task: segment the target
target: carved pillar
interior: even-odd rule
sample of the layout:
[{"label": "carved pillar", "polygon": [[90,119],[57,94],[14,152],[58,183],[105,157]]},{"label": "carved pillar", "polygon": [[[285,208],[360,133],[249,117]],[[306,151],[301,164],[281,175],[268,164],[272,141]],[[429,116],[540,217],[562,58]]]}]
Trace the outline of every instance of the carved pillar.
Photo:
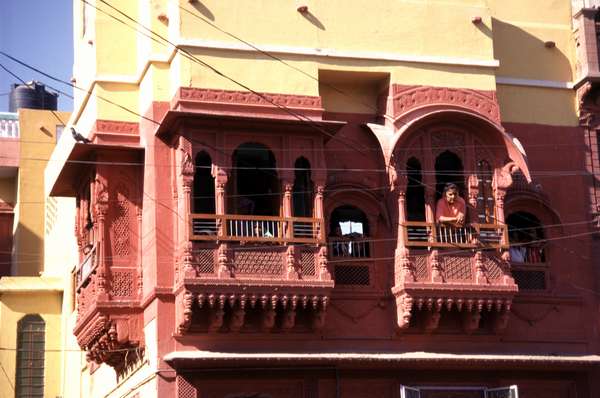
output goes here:
[{"label": "carved pillar", "polygon": [[185,278],[192,278],[197,276],[192,264],[193,257],[192,256],[191,229],[191,212],[192,188],[195,170],[191,155],[191,146],[185,138],[180,137],[180,149],[181,153],[180,164],[180,177],[182,194],[178,199],[179,201],[180,219],[183,219],[180,230],[180,262]]},{"label": "carved pillar", "polygon": [[439,255],[438,250],[432,250],[429,259],[429,266],[431,270],[431,281],[435,283],[440,283],[444,282],[440,264],[439,259]]},{"label": "carved pillar", "polygon": [[324,241],[326,233],[325,229],[324,220],[324,205],[323,201],[324,195],[325,180],[320,180],[315,182],[316,188],[316,192],[314,200],[314,217],[319,221],[319,225],[317,237],[318,237],[319,241]]},{"label": "carved pillar", "polygon": [[106,180],[102,177],[98,175],[95,181],[96,187],[95,191],[96,195],[96,201],[95,205],[97,226],[93,226],[98,230],[98,236],[96,240],[97,244],[97,257],[98,261],[97,278],[98,294],[97,298],[99,301],[108,299],[108,287],[107,282],[108,274],[105,252],[105,242],[106,228],[105,226],[109,203],[109,194]]},{"label": "carved pillar", "polygon": [[[478,215],[478,211],[477,198],[479,194],[479,184],[480,182],[476,174],[469,175],[467,180],[468,188],[468,199],[467,203],[469,208],[468,213],[470,223],[479,223]],[[486,198],[483,199],[486,200]]]},{"label": "carved pillar", "polygon": [[[226,186],[228,179],[228,175],[226,171],[220,167],[214,165],[211,173],[214,178],[215,184],[215,215],[225,215],[227,210],[226,207]],[[227,234],[225,222],[224,224],[221,219],[217,219],[218,233],[219,236],[223,236]]]},{"label": "carved pillar", "polygon": [[397,317],[397,325],[400,330],[408,328],[410,323],[411,315],[412,317],[413,298],[407,294],[403,294],[396,297]]},{"label": "carved pillar", "polygon": [[[292,205],[293,207],[292,199],[293,183],[287,180],[284,180],[283,184],[283,201],[282,205],[283,209],[283,218],[291,218],[293,215]],[[293,238],[293,222],[290,223],[286,222],[284,224],[284,230],[287,238]]]},{"label": "carved pillar", "polygon": [[406,281],[415,281],[414,267],[410,260],[406,231],[406,228],[404,224],[406,221],[406,175],[398,178],[397,182],[398,196],[398,221],[397,244],[395,252],[395,263],[396,287]]},{"label": "carved pillar", "polygon": [[483,262],[483,255],[481,251],[477,251],[475,254],[474,259],[475,266],[476,284],[487,284],[490,282],[489,281],[486,274],[485,269]]}]

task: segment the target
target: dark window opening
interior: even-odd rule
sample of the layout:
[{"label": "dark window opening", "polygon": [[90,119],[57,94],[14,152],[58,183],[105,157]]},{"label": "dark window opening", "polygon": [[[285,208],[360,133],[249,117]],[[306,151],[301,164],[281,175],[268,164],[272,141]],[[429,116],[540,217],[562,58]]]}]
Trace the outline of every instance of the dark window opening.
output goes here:
[{"label": "dark window opening", "polygon": [[420,162],[415,158],[411,158],[407,161],[406,170],[408,179],[406,193],[406,198],[407,220],[410,221],[425,221],[425,188],[422,181],[422,170]]},{"label": "dark window opening", "polygon": [[211,173],[212,161],[210,157],[206,152],[202,151],[197,154],[195,158],[195,166],[196,166],[193,183],[193,197],[192,201],[193,205],[193,212],[203,214],[215,214],[215,192],[214,179]]},{"label": "dark window opening", "polygon": [[293,188],[293,193],[292,197],[293,201],[293,217],[312,217],[313,209],[313,185],[311,179],[310,163],[306,158],[301,157],[296,160],[294,167],[295,169],[295,176]]},{"label": "dark window opening", "polygon": [[246,143],[238,147],[233,154],[233,170],[235,176],[233,180],[233,207],[235,214],[277,216],[280,212],[279,183],[276,171],[276,163],[274,155],[268,148],[261,144],[255,143]]},{"label": "dark window opening", "polygon": [[517,212],[509,215],[506,219],[506,224],[508,225],[509,241],[511,246],[510,251],[512,261],[518,263],[527,263],[531,264],[542,263],[546,262],[544,234],[543,228],[538,218],[527,212]]},{"label": "dark window opening", "polygon": [[492,189],[492,173],[490,164],[485,160],[480,160],[477,164],[477,176],[479,181],[477,202],[478,222],[483,223],[495,223],[494,208],[494,199]]},{"label": "dark window opening", "polygon": [[44,397],[45,335],[45,321],[38,315],[29,314],[22,318],[17,325],[17,355],[15,389],[15,397]]},{"label": "dark window opening", "polygon": [[370,248],[369,241],[365,238],[369,236],[369,227],[367,218],[364,212],[354,206],[348,205],[337,207],[332,213],[330,219],[330,236],[332,255],[335,257],[341,256],[346,257],[356,257],[361,258],[366,257],[370,257]]},{"label": "dark window opening", "polygon": [[448,183],[453,183],[457,185],[459,192],[459,194],[463,199],[465,190],[464,187],[463,164],[459,156],[450,151],[444,151],[437,157],[435,162],[436,182],[436,201],[442,197],[444,186]]}]

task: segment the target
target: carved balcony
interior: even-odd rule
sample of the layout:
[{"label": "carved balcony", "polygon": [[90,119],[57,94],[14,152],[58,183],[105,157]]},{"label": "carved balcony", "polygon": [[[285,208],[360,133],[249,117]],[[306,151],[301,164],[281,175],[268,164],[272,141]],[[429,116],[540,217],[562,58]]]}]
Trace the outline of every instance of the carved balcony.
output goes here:
[{"label": "carved balcony", "polygon": [[136,268],[123,266],[116,266],[106,267],[102,251],[97,244],[84,258],[75,272],[77,303],[77,321],[74,329],[74,333],[80,346],[87,352],[87,360],[99,363],[106,363],[119,371],[141,354],[142,330],[142,322],[139,309],[141,288],[141,282]]},{"label": "carved balcony", "polygon": [[299,331],[320,329],[323,325],[325,312],[333,284],[327,265],[327,250],[322,234],[324,228],[322,219],[291,217],[191,214],[190,244],[184,247],[178,267],[177,310],[177,324],[179,333],[229,331]]},{"label": "carved balcony", "polygon": [[443,226],[422,222],[405,222],[401,228],[407,248],[399,248],[396,257],[396,285],[391,289],[396,299],[398,314],[398,325],[401,330],[415,324],[414,315],[419,319],[421,328],[428,333],[438,328],[441,315],[460,317],[465,332],[472,333],[479,328],[483,312],[488,312],[494,332],[502,332],[506,327],[513,298],[518,290],[510,271],[510,263],[508,253],[500,250],[508,248],[506,225],[484,224],[472,224],[459,228]]}]

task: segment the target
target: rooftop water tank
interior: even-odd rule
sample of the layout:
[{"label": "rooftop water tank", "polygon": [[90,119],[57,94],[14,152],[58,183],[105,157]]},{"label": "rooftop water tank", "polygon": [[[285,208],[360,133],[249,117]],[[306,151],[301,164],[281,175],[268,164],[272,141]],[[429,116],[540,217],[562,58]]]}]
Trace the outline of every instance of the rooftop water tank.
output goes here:
[{"label": "rooftop water tank", "polygon": [[47,91],[44,84],[36,81],[32,81],[25,84],[12,84],[9,100],[9,112],[17,112],[19,108],[39,109],[52,110],[57,110],[58,94],[56,93]]}]

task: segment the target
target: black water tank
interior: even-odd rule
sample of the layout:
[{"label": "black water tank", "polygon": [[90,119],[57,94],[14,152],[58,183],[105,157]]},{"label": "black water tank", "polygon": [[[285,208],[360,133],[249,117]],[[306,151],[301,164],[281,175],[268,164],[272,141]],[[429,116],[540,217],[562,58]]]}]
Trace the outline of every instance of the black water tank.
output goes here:
[{"label": "black water tank", "polygon": [[58,95],[59,94],[47,91],[44,84],[36,81],[32,81],[27,84],[13,84],[11,90],[9,98],[9,112],[17,112],[19,108],[39,109],[52,110],[57,110]]}]

